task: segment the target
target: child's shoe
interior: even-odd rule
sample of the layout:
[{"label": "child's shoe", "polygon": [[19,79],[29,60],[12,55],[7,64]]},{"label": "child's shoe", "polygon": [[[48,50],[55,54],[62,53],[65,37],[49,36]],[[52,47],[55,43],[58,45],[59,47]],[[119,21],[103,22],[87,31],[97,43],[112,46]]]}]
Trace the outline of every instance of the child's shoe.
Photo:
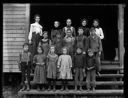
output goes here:
[{"label": "child's shoe", "polygon": [[48,89],[49,92],[51,90],[51,86],[49,86]]},{"label": "child's shoe", "polygon": [[29,91],[30,89],[29,85],[27,85],[27,89],[25,90]]},{"label": "child's shoe", "polygon": [[44,91],[45,89],[43,86],[41,90]]},{"label": "child's shoe", "polygon": [[25,89],[25,86],[23,86],[21,90],[22,91],[26,90]]},{"label": "child's shoe", "polygon": [[62,86],[61,89],[62,92],[64,90],[64,86]]},{"label": "child's shoe", "polygon": [[100,73],[99,72],[95,73],[99,76],[100,76]]},{"label": "child's shoe", "polygon": [[88,88],[87,91],[88,93],[90,90],[90,88]]},{"label": "child's shoe", "polygon": [[92,91],[95,91],[95,87],[94,88],[93,86]]},{"label": "child's shoe", "polygon": [[80,86],[80,91],[83,91],[82,86]]},{"label": "child's shoe", "polygon": [[77,91],[77,86],[75,86],[75,91]]},{"label": "child's shoe", "polygon": [[53,87],[53,91],[56,91],[56,89],[54,85]]},{"label": "child's shoe", "polygon": [[66,91],[68,91],[68,87],[66,85]]}]

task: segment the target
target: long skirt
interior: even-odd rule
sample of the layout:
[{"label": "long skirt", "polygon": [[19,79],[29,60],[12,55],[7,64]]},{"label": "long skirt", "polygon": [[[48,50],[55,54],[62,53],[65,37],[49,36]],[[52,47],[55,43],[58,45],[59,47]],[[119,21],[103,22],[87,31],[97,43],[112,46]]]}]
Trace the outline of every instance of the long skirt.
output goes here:
[{"label": "long skirt", "polygon": [[42,84],[46,83],[46,75],[45,66],[37,65],[36,65],[34,73],[34,78],[33,82],[36,84]]}]

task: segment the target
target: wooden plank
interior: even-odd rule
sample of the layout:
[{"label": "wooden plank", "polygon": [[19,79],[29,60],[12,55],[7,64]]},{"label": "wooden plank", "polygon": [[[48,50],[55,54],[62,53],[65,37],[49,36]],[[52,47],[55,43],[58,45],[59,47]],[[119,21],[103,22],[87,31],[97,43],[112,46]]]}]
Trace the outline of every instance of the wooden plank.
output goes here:
[{"label": "wooden plank", "polygon": [[121,63],[118,61],[101,61],[101,65],[119,65]]},{"label": "wooden plank", "polygon": [[23,50],[21,49],[17,49],[13,50],[15,49],[11,49],[9,50],[3,50],[3,53],[19,53]]},{"label": "wooden plank", "polygon": [[3,56],[9,56],[7,57],[12,56],[17,56],[18,58],[19,54],[20,53],[4,53]]},{"label": "wooden plank", "polygon": [[19,38],[17,37],[22,38],[20,37],[24,38],[25,36],[25,34],[3,34],[3,38],[13,38],[14,37]]},{"label": "wooden plank", "polygon": [[2,67],[6,69],[10,68],[11,65],[11,68],[18,69],[19,68],[17,63],[17,65],[15,64],[11,64],[7,65],[7,64]]},{"label": "wooden plank", "polygon": [[11,25],[3,25],[3,29],[8,30],[18,30],[16,29],[24,30],[25,29],[25,25],[15,25],[17,26]]},{"label": "wooden plank", "polygon": [[12,61],[4,61],[3,59],[3,65],[10,65],[14,64],[14,65],[18,64],[17,61],[18,60]]},{"label": "wooden plank", "polygon": [[26,14],[25,11],[12,11],[14,10],[10,11],[6,10],[7,11],[3,11],[3,15],[11,15],[9,14],[14,15],[25,15]]},{"label": "wooden plank", "polygon": [[7,11],[5,10],[10,11],[25,11],[26,9],[24,6],[22,7],[17,6],[19,7],[16,6],[4,6],[3,9],[3,11]]},{"label": "wooden plank", "polygon": [[3,72],[22,72],[20,71],[19,70],[17,67],[16,69],[12,68],[5,68],[4,67]]},{"label": "wooden plank", "polygon": [[26,4],[26,37],[25,38],[26,42],[28,42],[28,38],[29,32],[30,28],[29,30],[30,26],[30,4]]},{"label": "wooden plank", "polygon": [[23,49],[23,46],[19,45],[3,45],[3,49]]},{"label": "wooden plank", "polygon": [[15,19],[20,18],[25,18],[25,15],[4,15],[4,17],[2,18],[7,19],[12,19],[12,18],[14,19],[17,18]]},{"label": "wooden plank", "polygon": [[[24,30],[3,30],[4,35],[6,33],[16,34],[14,33],[19,34],[21,33],[22,34],[27,32]],[[13,23],[12,22],[12,24],[13,24]],[[14,22],[14,24],[15,24],[15,23]]]},{"label": "wooden plank", "polygon": [[[119,11],[118,9],[119,13],[118,11],[118,31],[119,39],[118,37],[119,42],[118,40],[119,44],[119,54],[120,66],[123,67],[124,67],[124,55],[125,51],[124,44],[124,11],[125,5],[121,4],[119,4],[118,7]],[[123,73],[123,69],[121,72]]]},{"label": "wooden plank", "polygon": [[16,45],[14,46],[19,45],[23,45],[25,43],[23,42],[3,42],[3,45]]},{"label": "wooden plank", "polygon": [[[25,18],[21,18],[21,19],[5,19],[3,18],[3,22],[7,22],[7,23],[21,23],[22,22],[24,23],[26,21]],[[4,17],[4,16],[3,16]]]},{"label": "wooden plank", "polygon": [[5,62],[6,60],[9,61],[18,60],[18,57],[11,56],[7,57],[9,56],[4,56],[3,59]]},{"label": "wooden plank", "polygon": [[4,37],[3,42],[6,41],[4,42],[8,41],[10,42],[13,41],[25,41],[25,38],[5,38]]},{"label": "wooden plank", "polygon": [[27,25],[24,23],[7,23],[3,22],[3,26],[9,26],[12,25],[10,26],[22,25]]},{"label": "wooden plank", "polygon": [[17,3],[5,3],[4,2],[3,7],[19,7],[17,8],[21,7],[25,7],[25,4]]},{"label": "wooden plank", "polygon": [[93,95],[91,96],[98,95],[123,95],[123,92],[125,91],[121,90],[95,90],[95,92],[90,91],[88,92],[85,90],[80,92],[73,90],[63,91],[59,90],[53,91],[46,91],[48,90],[42,91],[38,91],[33,89],[29,91],[24,90],[26,91],[19,91],[18,94],[19,96],[24,95],[64,95],[68,94],[72,95],[76,94],[81,95]]},{"label": "wooden plank", "polygon": [[118,66],[109,66],[109,67],[105,65],[103,66],[101,66],[101,70],[119,70],[124,69]]}]

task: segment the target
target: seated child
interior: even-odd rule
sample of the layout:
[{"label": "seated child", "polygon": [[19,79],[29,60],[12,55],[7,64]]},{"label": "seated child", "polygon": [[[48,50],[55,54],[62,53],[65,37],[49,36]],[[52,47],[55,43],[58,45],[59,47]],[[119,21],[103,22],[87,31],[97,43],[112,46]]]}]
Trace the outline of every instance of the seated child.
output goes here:
[{"label": "seated child", "polygon": [[95,58],[94,54],[91,49],[88,50],[87,63],[86,69],[87,71],[87,75],[86,80],[87,86],[87,90],[88,92],[91,88],[91,85],[94,92],[96,86],[96,84],[95,86],[96,76],[96,65]]}]

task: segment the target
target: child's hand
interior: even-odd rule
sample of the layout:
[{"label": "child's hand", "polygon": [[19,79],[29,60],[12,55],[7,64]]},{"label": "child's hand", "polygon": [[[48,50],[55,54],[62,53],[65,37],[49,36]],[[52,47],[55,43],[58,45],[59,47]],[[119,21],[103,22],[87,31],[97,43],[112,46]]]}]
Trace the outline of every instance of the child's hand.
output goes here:
[{"label": "child's hand", "polygon": [[30,45],[32,43],[30,39],[29,42]]},{"label": "child's hand", "polygon": [[85,72],[85,69],[83,69],[83,72]]},{"label": "child's hand", "polygon": [[74,71],[73,69],[74,73],[76,72],[75,68]]},{"label": "child's hand", "polygon": [[83,54],[86,54],[86,52],[83,52]]},{"label": "child's hand", "polygon": [[99,57],[101,54],[101,50],[99,53]]}]

